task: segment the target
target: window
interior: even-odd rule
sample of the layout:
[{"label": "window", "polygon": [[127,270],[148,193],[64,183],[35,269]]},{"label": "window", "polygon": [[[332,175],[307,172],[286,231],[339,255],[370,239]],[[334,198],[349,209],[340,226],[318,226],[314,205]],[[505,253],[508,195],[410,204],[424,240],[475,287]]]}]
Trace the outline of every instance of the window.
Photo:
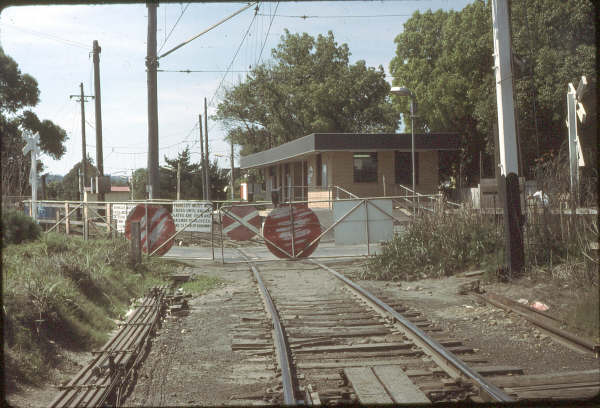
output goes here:
[{"label": "window", "polygon": [[[405,152],[395,151],[395,183],[407,186],[412,188],[412,159],[411,161],[412,153],[410,152]],[[418,172],[419,164],[419,153],[415,151],[415,181],[417,185],[419,182],[419,170]]]},{"label": "window", "polygon": [[354,177],[354,182],[377,182],[377,153],[375,152],[373,153],[367,152],[365,153],[356,153],[353,155]]}]

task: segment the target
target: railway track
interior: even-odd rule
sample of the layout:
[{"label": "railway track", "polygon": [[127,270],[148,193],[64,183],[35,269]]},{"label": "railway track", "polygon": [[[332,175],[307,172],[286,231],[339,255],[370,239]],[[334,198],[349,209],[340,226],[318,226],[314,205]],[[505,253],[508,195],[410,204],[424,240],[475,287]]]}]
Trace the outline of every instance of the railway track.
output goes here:
[{"label": "railway track", "polygon": [[276,354],[283,359],[283,363],[277,363],[282,375],[282,399],[272,402],[289,404],[378,403],[422,403],[444,401],[473,400],[512,401],[516,399],[484,379],[483,374],[504,374],[507,368],[480,367],[480,372],[471,368],[454,354],[472,351],[427,322],[423,316],[398,304],[388,305],[325,265],[316,263],[309,265],[302,263],[279,262],[271,265],[250,265],[264,299],[269,306],[269,314],[273,322]]},{"label": "railway track", "polygon": [[52,408],[75,407],[97,407],[109,405],[120,406],[129,388],[135,381],[136,371],[150,347],[150,339],[160,324],[161,318],[169,301],[166,286],[152,288],[147,295],[135,306],[127,321],[122,323],[110,340],[99,350],[91,352],[94,358],[85,366],[67,383],[59,387],[60,391],[53,401],[48,406]]},{"label": "railway track", "polygon": [[[398,292],[374,286],[370,294],[329,266],[311,261],[282,261],[263,263],[259,266],[247,261],[255,286],[249,275],[224,301],[216,303],[214,307],[223,309],[230,319],[222,333],[231,336],[231,348],[239,363],[232,372],[218,371],[225,382],[236,384],[226,404],[250,404],[295,405],[405,403],[508,401],[523,399],[586,398],[596,395],[600,389],[600,371],[524,375],[520,367],[492,365],[474,349],[430,321],[422,313],[406,305]],[[164,289],[150,294],[112,340],[94,355],[94,360],[70,381],[51,405],[52,407],[119,405],[137,376],[136,370],[149,348],[149,335],[160,322],[161,312],[175,297],[166,295]],[[150,364],[141,396],[159,394],[159,405],[170,402],[175,393],[166,394],[167,384],[185,361],[194,371],[206,367],[203,376],[218,375],[188,346],[178,359],[173,359],[180,344],[179,337],[190,327],[186,317],[176,319],[179,324],[169,328],[175,350],[158,348],[158,366]],[[184,374],[177,376],[177,394],[191,385]],[[237,272],[244,272],[245,265],[237,265]],[[179,361],[180,365],[170,366],[168,361]],[[164,370],[156,370],[165,360]],[[168,309],[178,310],[175,304]],[[244,384],[256,384],[253,388]]]}]

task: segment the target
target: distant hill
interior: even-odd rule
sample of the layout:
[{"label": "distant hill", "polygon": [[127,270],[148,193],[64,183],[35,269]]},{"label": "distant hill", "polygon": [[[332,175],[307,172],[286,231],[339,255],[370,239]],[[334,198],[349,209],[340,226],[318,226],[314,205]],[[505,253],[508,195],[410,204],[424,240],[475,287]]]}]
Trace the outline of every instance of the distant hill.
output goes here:
[{"label": "distant hill", "polygon": [[53,181],[57,181],[60,182],[62,181],[64,176],[60,175],[52,174],[48,174],[46,177],[46,182],[49,183]]}]

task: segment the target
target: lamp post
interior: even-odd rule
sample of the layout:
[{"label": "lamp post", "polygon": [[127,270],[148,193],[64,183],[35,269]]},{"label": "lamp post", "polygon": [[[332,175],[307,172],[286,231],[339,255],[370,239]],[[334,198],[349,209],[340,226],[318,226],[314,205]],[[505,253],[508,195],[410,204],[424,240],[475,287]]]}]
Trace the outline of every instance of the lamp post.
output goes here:
[{"label": "lamp post", "polygon": [[[398,87],[396,86],[391,88],[391,93],[395,95],[402,96],[409,96],[411,99],[410,109],[411,127],[411,151],[412,173],[412,185],[413,195],[416,195],[416,184],[415,161],[415,148],[414,129],[415,107],[415,94],[406,87]],[[414,202],[414,196],[413,198],[413,204]]]}]

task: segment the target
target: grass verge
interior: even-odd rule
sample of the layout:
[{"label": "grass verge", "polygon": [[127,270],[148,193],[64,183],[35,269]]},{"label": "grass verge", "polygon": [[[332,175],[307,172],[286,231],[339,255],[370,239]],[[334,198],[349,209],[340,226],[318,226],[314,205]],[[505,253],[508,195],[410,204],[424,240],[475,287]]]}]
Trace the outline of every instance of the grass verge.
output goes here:
[{"label": "grass verge", "polygon": [[3,275],[3,338],[4,344],[6,392],[13,392],[21,383],[39,384],[51,376],[52,368],[59,363],[57,355],[61,348],[83,351],[102,345],[108,338],[108,334],[115,326],[115,320],[121,317],[127,309],[130,298],[142,296],[151,286],[168,284],[168,276],[176,266],[173,262],[155,258],[148,259],[134,269],[128,265],[128,253],[129,243],[123,238],[114,240],[102,239],[85,241],[80,238],[50,233],[33,242],[6,246],[2,252]]},{"label": "grass verge", "polygon": [[184,293],[190,293],[195,296],[203,294],[212,289],[224,283],[224,281],[220,278],[201,275],[195,275],[190,281],[183,283],[180,287],[183,289]]}]

